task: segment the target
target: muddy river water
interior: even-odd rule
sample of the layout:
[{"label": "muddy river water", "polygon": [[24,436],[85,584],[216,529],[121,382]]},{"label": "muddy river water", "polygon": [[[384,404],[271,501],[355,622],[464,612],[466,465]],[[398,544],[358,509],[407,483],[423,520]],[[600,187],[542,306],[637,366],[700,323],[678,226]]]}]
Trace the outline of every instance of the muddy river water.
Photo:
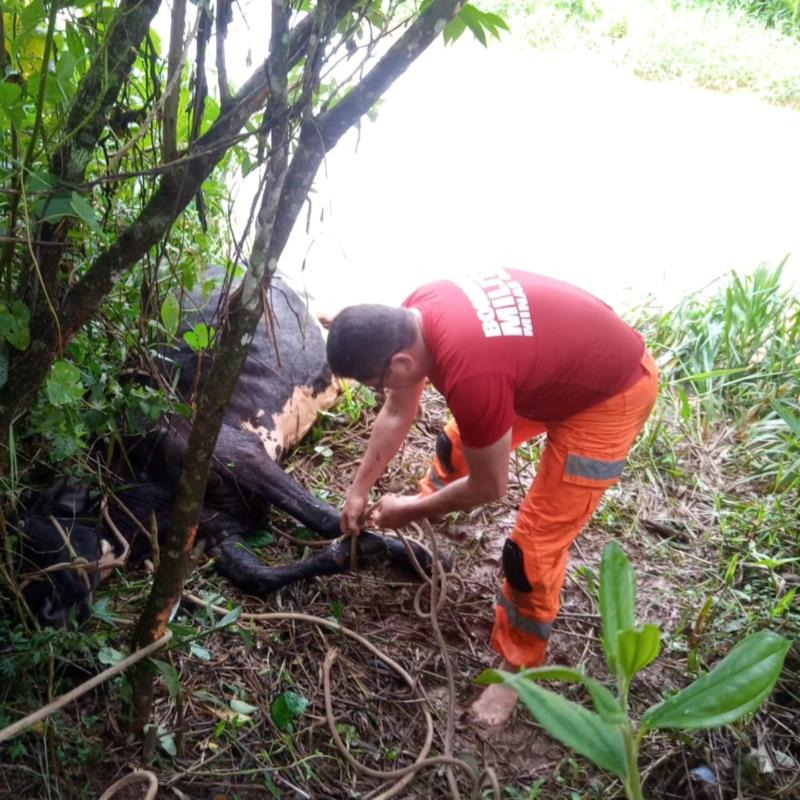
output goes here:
[{"label": "muddy river water", "polygon": [[376,122],[365,121],[335,148],[319,176],[310,216],[302,215],[285,253],[281,268],[304,283],[319,308],[332,311],[353,301],[397,302],[418,283],[467,271],[512,266],[558,276],[583,286],[619,307],[650,293],[666,306],[731,269],[749,271],[763,261],[775,262],[792,252],[786,270],[800,276],[800,159],[793,157],[800,137],[800,113],[767,105],[749,94],[722,94],[677,84],[646,82],[596,56],[539,52],[505,43],[484,48],[464,37],[454,46],[434,45],[385,95]]}]

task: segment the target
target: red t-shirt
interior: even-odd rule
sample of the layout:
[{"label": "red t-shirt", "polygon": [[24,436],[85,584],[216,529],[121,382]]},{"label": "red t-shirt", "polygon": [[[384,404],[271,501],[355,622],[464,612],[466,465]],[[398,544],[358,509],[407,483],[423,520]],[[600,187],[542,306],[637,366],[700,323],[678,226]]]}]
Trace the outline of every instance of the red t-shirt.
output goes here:
[{"label": "red t-shirt", "polygon": [[579,288],[551,278],[517,270],[501,270],[423,285],[404,301],[403,306],[421,311],[424,339],[434,365],[428,377],[445,398],[467,447],[485,447],[497,441],[512,425],[515,415],[542,422],[560,421],[615,394],[633,384],[642,373],[640,363],[644,348],[642,337],[621,320],[606,304]]}]

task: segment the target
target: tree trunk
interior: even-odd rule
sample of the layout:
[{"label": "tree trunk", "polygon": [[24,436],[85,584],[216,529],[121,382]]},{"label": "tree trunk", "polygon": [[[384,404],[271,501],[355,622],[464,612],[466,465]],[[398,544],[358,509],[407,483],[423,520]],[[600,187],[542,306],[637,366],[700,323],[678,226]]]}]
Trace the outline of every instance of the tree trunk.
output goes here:
[{"label": "tree trunk", "polygon": [[[185,464],[180,481],[172,527],[161,550],[159,567],[150,594],[133,636],[133,646],[140,649],[164,634],[171,612],[179,601],[191,561],[208,476],[223,416],[262,312],[262,286],[269,281],[324,153],[367,111],[393,81],[440,32],[444,22],[462,7],[464,0],[438,0],[379,61],[363,82],[331,111],[306,124],[291,166],[288,170],[289,117],[286,99],[288,62],[288,9],[282,0],[273,0],[271,46],[267,81],[272,89],[266,117],[275,121],[271,133],[271,149],[267,164],[267,176],[249,266],[243,285],[234,296],[190,434]],[[133,730],[140,735],[151,716],[154,675],[145,665],[138,665],[133,675]],[[292,181],[283,189],[288,171]]]},{"label": "tree trunk", "polygon": [[[277,265],[277,256],[272,257],[272,238],[279,202],[287,171],[290,138],[287,93],[289,9],[283,0],[273,0],[268,81],[271,89],[267,109],[268,118],[277,120],[271,130],[271,149],[267,164],[267,179],[258,217],[254,245],[244,283],[229,302],[228,313],[221,316],[226,322],[197,410],[189,440],[171,527],[161,551],[159,567],[154,579],[153,587],[134,632],[134,648],[143,647],[163,635],[171,611],[179,600],[191,559],[214,451],[226,408],[230,400],[260,317],[264,312],[262,287],[267,287]],[[153,674],[144,666],[133,674],[134,693],[133,730],[140,734],[151,714]]]}]

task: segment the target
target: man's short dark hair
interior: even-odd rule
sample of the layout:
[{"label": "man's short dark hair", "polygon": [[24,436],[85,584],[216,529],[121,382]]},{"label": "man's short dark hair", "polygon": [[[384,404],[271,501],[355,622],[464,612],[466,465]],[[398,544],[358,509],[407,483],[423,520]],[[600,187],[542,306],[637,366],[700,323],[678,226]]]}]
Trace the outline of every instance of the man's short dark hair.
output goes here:
[{"label": "man's short dark hair", "polygon": [[345,308],[334,318],[329,330],[327,342],[327,356],[330,367],[334,374],[362,381],[381,378],[392,356],[412,345],[416,338],[417,329],[413,314],[408,309],[376,304],[360,304]]}]

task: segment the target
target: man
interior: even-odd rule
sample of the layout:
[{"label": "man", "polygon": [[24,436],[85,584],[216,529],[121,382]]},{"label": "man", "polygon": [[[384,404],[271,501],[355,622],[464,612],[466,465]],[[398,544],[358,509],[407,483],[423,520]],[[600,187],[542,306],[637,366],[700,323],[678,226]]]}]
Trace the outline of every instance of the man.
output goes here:
[{"label": "man", "polygon": [[[452,281],[438,281],[419,288],[398,308],[375,305],[348,306],[332,322],[326,347],[332,372],[387,392],[342,513],[342,533],[356,535],[367,522],[377,527],[398,528],[418,519],[471,508],[500,498],[507,492],[508,461],[511,450],[542,432],[547,436],[538,471],[503,550],[504,584],[496,606],[492,645],[503,656],[505,669],[537,666],[543,663],[550,629],[559,609],[569,547],[598,506],[606,489],[619,480],[629,449],[649,415],[656,397],[659,376],[640,335],[618,318],[608,306],[582,290],[551,278],[515,270],[498,271]],[[416,496],[383,495],[368,512],[368,493],[400,447],[414,420],[427,378],[445,397],[453,418],[438,436],[434,461]],[[498,725],[509,718],[518,697],[512,689],[498,684],[488,687],[472,708],[479,721]]]}]

